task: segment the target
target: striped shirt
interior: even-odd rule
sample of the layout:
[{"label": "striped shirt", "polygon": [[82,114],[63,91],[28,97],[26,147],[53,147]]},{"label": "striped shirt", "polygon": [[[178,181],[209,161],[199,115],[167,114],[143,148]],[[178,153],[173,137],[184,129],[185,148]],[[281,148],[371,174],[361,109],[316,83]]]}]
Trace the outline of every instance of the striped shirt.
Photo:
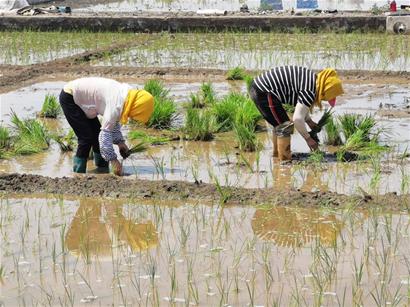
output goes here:
[{"label": "striped shirt", "polygon": [[259,90],[264,93],[271,93],[277,100],[283,104],[290,104],[295,106],[298,102],[303,104],[308,107],[312,105],[315,99],[316,93],[316,74],[308,68],[295,66],[282,66],[274,68],[269,71],[263,73],[254,79],[254,83]]}]

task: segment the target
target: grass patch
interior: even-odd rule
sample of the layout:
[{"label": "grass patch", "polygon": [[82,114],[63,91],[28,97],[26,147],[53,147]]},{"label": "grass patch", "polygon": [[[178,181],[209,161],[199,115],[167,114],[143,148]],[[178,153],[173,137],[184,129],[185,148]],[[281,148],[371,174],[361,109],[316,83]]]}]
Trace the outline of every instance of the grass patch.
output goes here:
[{"label": "grass patch", "polygon": [[229,70],[228,71],[226,77],[227,80],[244,80],[247,75],[244,68],[238,66]]},{"label": "grass patch", "polygon": [[204,141],[208,141],[213,139],[213,133],[215,130],[215,120],[211,111],[207,109],[201,110],[193,108],[189,108],[187,111],[186,120],[184,130],[189,140]]},{"label": "grass patch", "polygon": [[61,112],[61,107],[58,101],[56,96],[51,94],[47,94],[45,97],[39,116],[49,118],[57,118],[58,116]]}]

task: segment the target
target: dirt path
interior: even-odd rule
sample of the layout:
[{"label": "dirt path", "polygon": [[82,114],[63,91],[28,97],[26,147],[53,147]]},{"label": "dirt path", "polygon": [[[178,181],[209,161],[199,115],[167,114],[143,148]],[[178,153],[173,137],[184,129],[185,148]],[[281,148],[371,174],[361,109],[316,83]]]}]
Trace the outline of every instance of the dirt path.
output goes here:
[{"label": "dirt path", "polygon": [[328,192],[314,192],[310,193],[294,190],[277,192],[270,189],[223,188],[219,190],[215,185],[200,183],[191,183],[180,181],[155,181],[121,178],[110,175],[65,177],[61,178],[53,178],[36,175],[20,174],[2,174],[0,178],[0,193],[17,193],[30,194],[47,193],[71,196],[77,196],[122,198],[165,200],[194,200],[223,202],[225,197],[226,204],[238,204],[249,205],[266,204],[287,205],[307,207],[326,206],[344,208],[352,206],[371,207],[379,206],[389,209],[399,210],[408,207],[410,203],[410,195],[399,196],[393,193],[380,196],[371,196],[367,194],[353,196],[349,196]]}]

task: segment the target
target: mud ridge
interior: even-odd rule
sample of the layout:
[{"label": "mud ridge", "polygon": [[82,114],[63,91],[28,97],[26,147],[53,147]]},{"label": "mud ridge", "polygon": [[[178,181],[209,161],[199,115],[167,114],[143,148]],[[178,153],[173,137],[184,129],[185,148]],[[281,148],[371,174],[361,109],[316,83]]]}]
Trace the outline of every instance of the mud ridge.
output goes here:
[{"label": "mud ridge", "polygon": [[369,207],[380,206],[390,209],[400,209],[407,208],[410,203],[410,194],[400,196],[394,193],[377,196],[372,196],[365,193],[361,195],[350,196],[327,192],[301,192],[296,190],[284,191],[275,191],[271,189],[249,189],[233,187],[224,187],[220,191],[214,184],[194,183],[179,181],[154,181],[122,178],[111,175],[105,175],[95,176],[87,175],[72,177],[52,178],[38,175],[22,174],[2,174],[0,178],[0,193],[9,193],[30,194],[47,193],[59,195],[76,196],[143,199],[166,200],[192,200],[218,202],[224,202],[230,204],[257,205],[262,204],[285,205],[293,205],[307,207],[325,206],[336,207],[345,207],[356,206]]}]

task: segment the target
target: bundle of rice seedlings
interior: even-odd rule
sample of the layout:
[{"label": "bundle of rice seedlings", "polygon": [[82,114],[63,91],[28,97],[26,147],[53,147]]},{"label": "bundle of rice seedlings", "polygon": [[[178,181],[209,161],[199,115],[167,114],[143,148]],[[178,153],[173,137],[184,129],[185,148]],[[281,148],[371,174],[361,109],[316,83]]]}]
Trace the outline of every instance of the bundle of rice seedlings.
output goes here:
[{"label": "bundle of rice seedlings", "polygon": [[147,126],[151,128],[160,129],[168,129],[172,126],[172,122],[177,118],[176,110],[176,106],[174,101],[169,99],[154,99],[154,109],[149,121],[148,120]]},{"label": "bundle of rice seedlings", "polygon": [[334,118],[332,117],[325,126],[325,144],[328,145],[339,146],[343,144],[343,142],[340,136],[340,128],[336,120],[332,119]]},{"label": "bundle of rice seedlings", "polygon": [[130,155],[133,154],[145,151],[146,149],[147,151],[147,146],[145,142],[141,142],[137,144],[132,146],[133,147],[129,148],[128,154]]},{"label": "bundle of rice seedlings", "polygon": [[128,134],[128,138],[134,140],[140,140],[145,143],[153,145],[158,145],[166,143],[170,141],[170,138],[165,136],[151,136],[146,133],[142,131],[134,130],[135,131],[130,131]]},{"label": "bundle of rice seedlings", "polygon": [[190,108],[187,111],[186,120],[184,130],[187,135],[189,139],[193,140],[202,141],[210,141],[213,137],[213,133],[215,130],[215,121],[210,110],[201,110]]},{"label": "bundle of rice seedlings", "polygon": [[238,66],[232,69],[228,70],[226,77],[227,80],[244,80],[246,75],[244,68]]},{"label": "bundle of rice seedlings", "polygon": [[356,114],[345,114],[338,117],[345,140],[349,139],[355,132],[357,129],[357,123],[360,115]]},{"label": "bundle of rice seedlings", "polygon": [[250,75],[245,75],[244,78],[246,86],[247,91],[248,93],[250,89],[253,81],[254,77]]},{"label": "bundle of rice seedlings", "polygon": [[55,95],[47,94],[45,97],[42,107],[42,108],[39,115],[42,117],[53,118],[57,118],[58,116],[61,112],[61,107]]},{"label": "bundle of rice seedlings", "polygon": [[376,123],[374,116],[370,115],[365,115],[365,116],[358,114],[345,114],[340,116],[339,115],[339,120],[341,127],[343,133],[346,141],[355,133],[360,130],[362,134],[362,139],[369,141],[380,134],[383,131],[379,129],[375,131]]},{"label": "bundle of rice seedlings", "polygon": [[5,149],[9,148],[11,144],[10,145],[11,140],[10,133],[7,127],[0,126],[0,149]]},{"label": "bundle of rice seedlings", "polygon": [[258,147],[258,142],[256,137],[255,130],[247,125],[241,122],[235,122],[234,127],[235,134],[240,150],[245,151],[251,152],[255,151]]},{"label": "bundle of rice seedlings", "polygon": [[30,154],[40,152],[48,148],[50,143],[50,135],[48,131],[44,125],[40,122],[38,120],[32,119],[21,120],[13,110],[11,120],[14,129],[16,133],[16,140],[13,147],[15,154]]},{"label": "bundle of rice seedlings", "polygon": [[220,131],[229,131],[233,129],[235,121],[240,121],[249,126],[255,128],[258,122],[262,117],[262,116],[251,99],[246,96],[239,93],[231,92],[220,101],[214,104],[212,108],[214,114]]},{"label": "bundle of rice seedlings", "polygon": [[154,79],[150,79],[152,80],[148,80],[144,85],[144,90],[145,90],[151,94],[155,99],[165,99],[168,97],[169,91],[170,90],[166,89],[161,81]]}]

